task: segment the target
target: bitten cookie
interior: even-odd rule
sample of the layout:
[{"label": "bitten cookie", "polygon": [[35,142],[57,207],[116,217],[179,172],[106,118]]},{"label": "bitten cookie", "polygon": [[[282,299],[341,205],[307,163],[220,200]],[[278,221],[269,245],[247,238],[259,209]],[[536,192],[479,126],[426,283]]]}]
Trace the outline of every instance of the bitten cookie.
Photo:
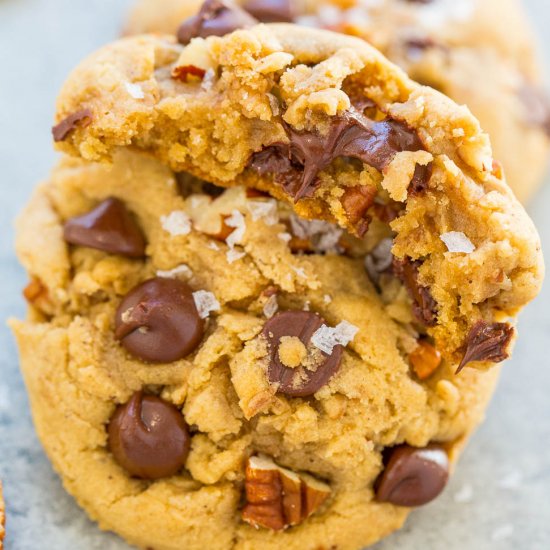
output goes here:
[{"label": "bitten cookie", "polygon": [[[497,338],[507,350],[513,331],[505,323],[538,292],[543,274],[539,239],[531,221],[509,191],[498,164],[493,161],[489,139],[470,112],[429,87],[420,87],[361,39],[289,25],[261,25],[222,37],[196,38],[185,47],[165,37],[139,37],[122,40],[98,52],[73,72],[60,94],[54,135],[59,149],[92,160],[108,160],[119,147],[128,146],[147,151],[177,171],[187,171],[206,180],[226,186],[244,184],[292,204],[297,213],[307,218],[333,221],[359,237],[366,235],[373,216],[386,220],[395,234],[393,249],[395,269],[414,301],[413,311],[446,358],[461,368],[476,355],[477,338]],[[250,23],[244,11],[210,13],[207,3],[197,20],[189,25],[189,34],[209,33],[216,20],[231,26]]]},{"label": "bitten cookie", "polygon": [[[222,37],[197,38],[184,47],[168,36],[125,39],[88,58],[69,78],[60,97],[54,136],[61,149],[83,158],[64,157],[48,182],[39,188],[18,223],[18,253],[32,279],[24,294],[31,304],[28,321],[13,322],[39,437],[66,487],[94,519],[138,546],[159,548],[358,550],[401,526],[409,509],[429,502],[442,492],[457,454],[482,417],[499,372],[495,365],[510,355],[515,315],[539,290],[544,271],[536,230],[494,166],[488,139],[468,110],[431,89],[418,86],[365,42],[345,36],[288,25],[260,25]],[[222,23],[225,27],[253,24],[245,12],[231,11],[203,12],[188,28],[190,36]]]},{"label": "bitten cookie", "polygon": [[[526,19],[523,8],[517,0],[432,0],[427,2],[388,0],[366,3],[355,0],[336,0],[321,2],[305,0],[248,0],[240,3],[257,19],[264,22],[293,21],[304,25],[335,30],[364,38],[407,71],[412,79],[440,90],[458,103],[469,107],[491,137],[496,159],[503,163],[509,183],[520,200],[527,201],[539,186],[547,167],[550,129],[550,110],[547,100],[540,90],[540,72],[531,28]],[[175,33],[185,19],[196,13],[202,4],[202,0],[140,0],[130,15],[126,30],[128,34],[155,32]]]}]

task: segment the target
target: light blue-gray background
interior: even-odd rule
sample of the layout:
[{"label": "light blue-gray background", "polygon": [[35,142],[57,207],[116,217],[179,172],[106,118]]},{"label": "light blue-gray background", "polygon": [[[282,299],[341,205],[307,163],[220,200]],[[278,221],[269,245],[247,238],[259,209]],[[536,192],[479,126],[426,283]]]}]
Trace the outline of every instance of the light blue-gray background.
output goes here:
[{"label": "light blue-gray background", "polygon": [[[521,335],[514,358],[506,366],[498,393],[488,413],[487,421],[474,438],[445,494],[436,502],[414,513],[406,528],[378,546],[377,550],[401,549],[406,550],[550,550],[550,290],[547,285],[542,295],[523,315],[520,327]],[[0,319],[25,314],[20,290],[27,280],[13,254],[13,219],[25,202],[36,182],[46,177],[54,161],[50,133],[55,96],[69,70],[84,56],[117,35],[130,0],[0,0]],[[63,490],[45,457],[33,431],[23,384],[18,369],[16,350],[8,329],[0,326],[0,477],[4,479],[8,519],[7,550],[121,550],[129,548],[113,535],[101,533],[86,517]],[[546,185],[531,205],[530,211],[540,229],[546,253],[550,259],[550,185]],[[546,55],[550,60],[550,0],[525,0],[542,40]]]}]

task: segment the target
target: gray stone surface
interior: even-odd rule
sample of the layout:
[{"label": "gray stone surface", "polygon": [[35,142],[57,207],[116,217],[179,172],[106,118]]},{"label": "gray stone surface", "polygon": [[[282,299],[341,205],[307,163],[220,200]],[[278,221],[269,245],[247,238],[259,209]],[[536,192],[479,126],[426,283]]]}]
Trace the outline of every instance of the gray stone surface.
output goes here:
[{"label": "gray stone surface", "polygon": [[[550,289],[546,287],[541,297],[523,314],[520,327],[521,335],[514,359],[506,365],[500,387],[485,424],[475,436],[444,496],[433,504],[413,514],[406,529],[377,546],[378,550],[402,549],[445,550],[546,550],[550,548]],[[24,306],[20,293],[26,279],[13,254],[13,219],[27,199],[35,183],[46,176],[54,160],[49,133],[55,95],[68,71],[86,54],[116,35],[129,0],[0,0],[0,190],[0,318],[24,315]],[[121,550],[129,548],[113,535],[101,533],[86,517],[63,490],[45,457],[33,431],[23,384],[18,369],[15,345],[7,329],[2,324],[0,332],[0,474],[4,481],[8,515],[7,550],[55,550]],[[540,229],[546,251],[550,253],[550,186],[546,186],[529,208]],[[531,0],[526,3],[542,36],[547,56],[550,60],[550,5],[547,0]]]}]

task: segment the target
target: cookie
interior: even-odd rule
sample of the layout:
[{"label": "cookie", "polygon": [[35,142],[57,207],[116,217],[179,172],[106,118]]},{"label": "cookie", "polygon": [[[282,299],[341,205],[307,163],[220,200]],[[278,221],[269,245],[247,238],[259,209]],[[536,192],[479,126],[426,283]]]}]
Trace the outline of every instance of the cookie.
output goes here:
[{"label": "cookie", "polygon": [[[353,0],[335,0],[322,3],[292,0],[249,0],[241,4],[261,21],[294,21],[305,25],[336,30],[365,38],[406,71],[416,81],[435,87],[457,102],[468,106],[491,137],[496,158],[503,164],[509,183],[520,200],[526,202],[538,188],[546,171],[550,139],[550,111],[547,100],[540,91],[540,72],[531,28],[526,19],[523,8],[517,0],[496,0],[460,1],[434,0],[427,2],[388,0],[367,4]],[[126,29],[127,34],[154,32],[175,33],[183,21],[198,11],[202,1],[166,0],[159,1],[141,0],[132,11]]]},{"label": "cookie", "polygon": [[[482,418],[498,376],[498,366],[486,371],[468,368],[455,377],[456,365],[443,359],[412,317],[410,299],[393,274],[384,272],[372,282],[364,263],[388,269],[387,233],[375,224],[365,239],[354,238],[330,223],[299,218],[287,204],[240,187],[224,190],[172,172],[162,164],[137,152],[119,151],[110,166],[65,158],[35,194],[18,221],[18,253],[32,280],[25,292],[30,308],[28,320],[13,322],[37,434],[67,490],[103,529],[114,531],[141,548],[281,549],[361,549],[401,526],[410,508],[424,504],[440,494],[459,451]],[[115,201],[134,222],[130,231],[118,231],[116,218],[96,217]],[[124,252],[138,227],[147,245],[142,259]],[[73,245],[67,238],[84,217],[88,219],[89,237]],[[113,242],[126,243],[114,253]],[[110,235],[101,245],[98,234]]]},{"label": "cookie", "polygon": [[[288,25],[265,25],[180,45],[170,36],[132,38],[113,44],[85,61],[69,78],[59,98],[54,137],[61,150],[83,158],[64,157],[48,182],[39,188],[18,223],[18,253],[32,280],[24,293],[31,304],[28,320],[13,322],[38,434],[65,486],[95,521],[140,547],[238,549],[360,549],[401,526],[410,508],[428,503],[442,492],[459,451],[482,418],[498,375],[498,364],[510,354],[516,312],[539,292],[543,269],[537,232],[493,164],[488,138],[468,111],[432,89],[419,86],[364,42],[345,36]],[[191,34],[250,24],[249,16],[239,11],[211,12],[208,4],[187,29]]]}]

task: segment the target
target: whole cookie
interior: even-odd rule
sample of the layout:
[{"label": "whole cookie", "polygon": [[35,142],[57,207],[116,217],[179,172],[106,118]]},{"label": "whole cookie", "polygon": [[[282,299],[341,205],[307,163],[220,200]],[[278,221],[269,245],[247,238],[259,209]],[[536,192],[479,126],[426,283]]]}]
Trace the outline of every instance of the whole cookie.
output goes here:
[{"label": "whole cookie", "polygon": [[[415,81],[435,87],[457,102],[468,106],[491,137],[496,159],[504,166],[508,182],[521,201],[526,202],[539,186],[546,171],[550,141],[550,108],[547,100],[540,90],[540,72],[532,31],[519,0],[432,0],[428,1],[386,0],[368,3],[351,0],[329,0],[322,2],[303,0],[242,0],[241,5],[261,21],[294,21],[304,25],[330,29],[365,38],[406,71]],[[154,32],[175,33],[182,23],[201,8],[202,0],[140,0],[131,13],[125,30],[127,34]]]},{"label": "whole cookie", "polygon": [[[401,526],[410,507],[435,499],[444,487],[449,465],[482,418],[498,376],[498,367],[485,372],[470,368],[455,376],[456,364],[429,358],[438,352],[419,332],[411,315],[408,296],[390,272],[378,280],[384,291],[376,289],[363,265],[366,254],[387,232],[376,222],[365,240],[351,237],[333,225],[299,218],[283,203],[235,188],[212,198],[209,186],[184,183],[159,163],[137,153],[118,153],[111,167],[64,158],[48,182],[38,189],[18,223],[18,252],[33,279],[26,292],[31,305],[28,321],[13,323],[37,431],[47,453],[68,490],[103,529],[115,531],[136,546],[163,549],[249,549],[261,547],[276,549],[362,548]],[[117,309],[143,282],[160,280],[189,287],[206,324],[204,336],[191,353],[167,364],[150,363],[116,339]],[[63,238],[63,226],[114,196],[132,213],[146,238],[148,255],[138,260],[83,246],[68,245]],[[400,455],[435,448],[435,464]],[[387,468],[395,448],[399,466]],[[223,222],[236,225],[223,239]],[[418,487],[408,485],[413,474]]]},{"label": "whole cookie", "polygon": [[[510,354],[516,313],[538,293],[544,272],[537,233],[493,164],[489,141],[469,111],[429,88],[419,86],[364,42],[346,36],[287,25],[249,27],[250,19],[218,2],[209,2],[186,30],[202,35],[237,22],[249,28],[221,37],[196,38],[186,47],[167,36],[131,38],[109,46],[85,61],[67,81],[59,99],[54,137],[62,150],[84,158],[64,157],[48,182],[38,189],[19,221],[17,251],[32,280],[24,293],[31,304],[27,322],[13,322],[38,434],[66,487],[93,518],[137,546],[164,549],[361,549],[401,526],[410,507],[426,504],[441,494],[458,452],[481,419],[499,373],[496,365]],[[91,218],[88,238],[68,243],[66,230]],[[123,205],[127,226],[108,222],[111,204]],[[144,257],[127,253],[138,234],[144,239]],[[98,237],[98,229],[118,245],[115,253]]]}]

